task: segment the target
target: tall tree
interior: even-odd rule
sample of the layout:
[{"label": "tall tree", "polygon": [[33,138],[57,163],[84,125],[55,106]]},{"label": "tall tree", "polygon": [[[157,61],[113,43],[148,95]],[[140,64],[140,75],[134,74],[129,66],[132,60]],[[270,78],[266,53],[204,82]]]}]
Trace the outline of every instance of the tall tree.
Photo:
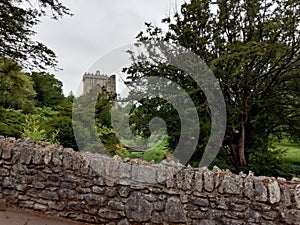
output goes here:
[{"label": "tall tree", "polygon": [[40,23],[40,18],[50,14],[52,18],[57,20],[64,15],[71,15],[70,11],[57,0],[39,0],[35,1],[29,0],[0,0],[0,56],[13,60],[27,67],[44,69],[47,66],[56,67],[57,65],[56,56],[54,52],[40,42],[32,40],[32,36],[36,33],[33,28],[36,25]]},{"label": "tall tree", "polygon": [[33,82],[33,87],[37,94],[35,98],[37,102],[37,106],[41,106],[52,107],[52,108],[59,104],[63,103],[65,100],[64,95],[62,89],[62,82],[55,78],[54,75],[45,73],[39,73],[35,72],[30,75],[30,76]]},{"label": "tall tree", "polygon": [[34,103],[33,99],[36,93],[33,88],[33,83],[30,77],[26,74],[21,71],[21,67],[16,63],[10,60],[5,59],[0,57],[0,105],[6,108],[22,109],[26,111],[32,110]]},{"label": "tall tree", "polygon": [[107,151],[114,156],[116,153],[116,145],[120,143],[112,127],[110,111],[113,105],[116,94],[109,92],[103,87],[96,85],[87,93],[75,99],[72,111],[72,120],[74,133],[77,143],[79,150],[82,150],[100,153],[107,153]]},{"label": "tall tree", "polygon": [[[169,27],[165,33],[161,29],[150,24],[146,24],[146,32],[142,32],[137,36],[138,41],[153,40],[161,40],[173,42],[190,50],[201,57],[211,69],[221,85],[227,106],[228,116],[226,137],[223,143],[223,149],[230,149],[231,157],[228,161],[232,167],[237,170],[248,165],[253,151],[269,151],[268,137],[270,133],[275,133],[283,129],[295,127],[294,131],[298,131],[295,126],[300,123],[299,106],[299,90],[300,48],[300,2],[296,0],[273,1],[269,0],[193,0],[182,5],[180,12],[176,12],[174,16],[162,20]],[[128,80],[132,81],[140,77],[149,75],[164,76],[176,82],[189,91],[189,85],[194,90],[191,95],[203,112],[203,105],[198,103],[205,103],[205,97],[199,93],[200,88],[195,86],[188,76],[177,73],[167,73],[163,70],[161,65],[151,65],[140,58],[136,58],[130,68],[125,69],[130,76]]]}]

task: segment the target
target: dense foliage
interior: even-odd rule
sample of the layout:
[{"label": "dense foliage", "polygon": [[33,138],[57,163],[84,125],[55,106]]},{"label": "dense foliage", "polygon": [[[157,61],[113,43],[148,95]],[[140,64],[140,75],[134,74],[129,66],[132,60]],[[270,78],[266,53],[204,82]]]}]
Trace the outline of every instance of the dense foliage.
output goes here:
[{"label": "dense foliage", "polygon": [[65,98],[62,91],[62,83],[52,75],[45,73],[32,73],[30,74],[22,72],[21,67],[17,63],[7,59],[0,58],[0,131],[0,135],[28,138],[38,141],[49,141],[55,143],[60,143],[67,147],[71,147],[77,150],[77,147],[73,133],[72,122],[72,104],[73,98],[72,94]]},{"label": "dense foliage", "polygon": [[[296,0],[273,1],[251,0],[242,1],[232,0],[192,0],[181,6],[180,12],[176,12],[173,16],[162,20],[168,27],[166,33],[160,28],[147,23],[145,32],[141,32],[137,37],[138,42],[153,40],[167,41],[185,47],[201,57],[210,68],[220,83],[225,98],[228,116],[226,135],[218,159],[214,162],[236,171],[252,169],[259,174],[272,174],[276,173],[274,169],[280,167],[280,159],[282,151],[273,149],[271,135],[280,138],[283,134],[299,137],[300,112],[299,104],[300,88],[299,90],[300,78],[299,74],[300,68],[300,3]],[[209,111],[207,107],[207,101],[201,89],[195,85],[190,76],[177,69],[170,65],[149,61],[142,56],[131,55],[135,59],[132,65],[124,70],[129,74],[129,83],[143,77],[152,76],[158,76],[167,78],[177,83],[189,93],[197,108],[201,124],[208,124],[202,128],[204,134],[209,134]],[[207,136],[201,135],[198,148],[192,160],[199,161],[204,150],[203,145]],[[148,112],[148,117],[155,116],[154,112]],[[164,105],[162,100],[160,109]],[[143,105],[142,100],[138,103]]]},{"label": "dense foliage", "polygon": [[21,71],[21,67],[16,63],[7,59],[0,57],[0,103],[2,107],[9,108],[22,109],[26,111],[31,110],[34,104],[33,98],[36,94],[33,88],[32,84],[32,80],[25,74]]}]

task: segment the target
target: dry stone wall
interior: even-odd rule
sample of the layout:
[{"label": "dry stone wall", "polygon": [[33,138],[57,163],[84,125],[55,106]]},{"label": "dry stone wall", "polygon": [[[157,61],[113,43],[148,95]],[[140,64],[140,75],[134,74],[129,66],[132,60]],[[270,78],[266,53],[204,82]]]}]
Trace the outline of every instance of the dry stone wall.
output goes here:
[{"label": "dry stone wall", "polygon": [[139,160],[123,161],[118,158],[112,158],[102,155],[87,153],[78,153],[60,146],[41,142],[35,143],[29,140],[18,140],[11,138],[0,137],[0,197],[7,200],[11,204],[57,216],[71,218],[75,220],[91,223],[116,225],[137,224],[176,224],[227,225],[260,224],[269,225],[300,224],[300,180],[287,181],[283,178],[255,177],[251,173],[247,175],[243,174],[236,175],[216,168],[209,170],[202,168],[195,169],[188,167],[181,166],[175,163],[150,164]]}]

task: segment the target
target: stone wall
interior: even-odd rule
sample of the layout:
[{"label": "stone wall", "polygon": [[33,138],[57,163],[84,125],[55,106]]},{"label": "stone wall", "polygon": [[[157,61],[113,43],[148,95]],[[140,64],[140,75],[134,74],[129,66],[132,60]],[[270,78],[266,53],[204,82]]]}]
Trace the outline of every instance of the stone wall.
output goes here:
[{"label": "stone wall", "polygon": [[243,174],[237,175],[216,168],[209,170],[203,168],[195,169],[178,165],[174,163],[152,164],[136,160],[129,160],[125,162],[116,157],[112,158],[102,155],[75,152],[71,149],[65,149],[58,145],[53,145],[41,142],[35,143],[28,140],[18,140],[0,137],[0,197],[17,206],[44,212],[47,214],[70,218],[91,223],[118,225],[135,224],[194,224],[209,225],[276,224],[300,224],[300,181],[296,179],[289,181],[281,178],[257,177]]}]

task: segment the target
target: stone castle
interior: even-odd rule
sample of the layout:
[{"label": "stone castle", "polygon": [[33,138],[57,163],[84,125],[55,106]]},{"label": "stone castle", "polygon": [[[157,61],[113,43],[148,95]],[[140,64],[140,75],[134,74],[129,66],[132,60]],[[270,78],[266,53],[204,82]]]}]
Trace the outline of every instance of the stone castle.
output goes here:
[{"label": "stone castle", "polygon": [[84,73],[83,78],[83,94],[85,94],[89,92],[94,86],[98,85],[102,88],[103,87],[105,87],[107,91],[114,93],[116,93],[116,76],[114,75],[108,76],[100,73],[100,71],[96,71],[96,73]]}]

